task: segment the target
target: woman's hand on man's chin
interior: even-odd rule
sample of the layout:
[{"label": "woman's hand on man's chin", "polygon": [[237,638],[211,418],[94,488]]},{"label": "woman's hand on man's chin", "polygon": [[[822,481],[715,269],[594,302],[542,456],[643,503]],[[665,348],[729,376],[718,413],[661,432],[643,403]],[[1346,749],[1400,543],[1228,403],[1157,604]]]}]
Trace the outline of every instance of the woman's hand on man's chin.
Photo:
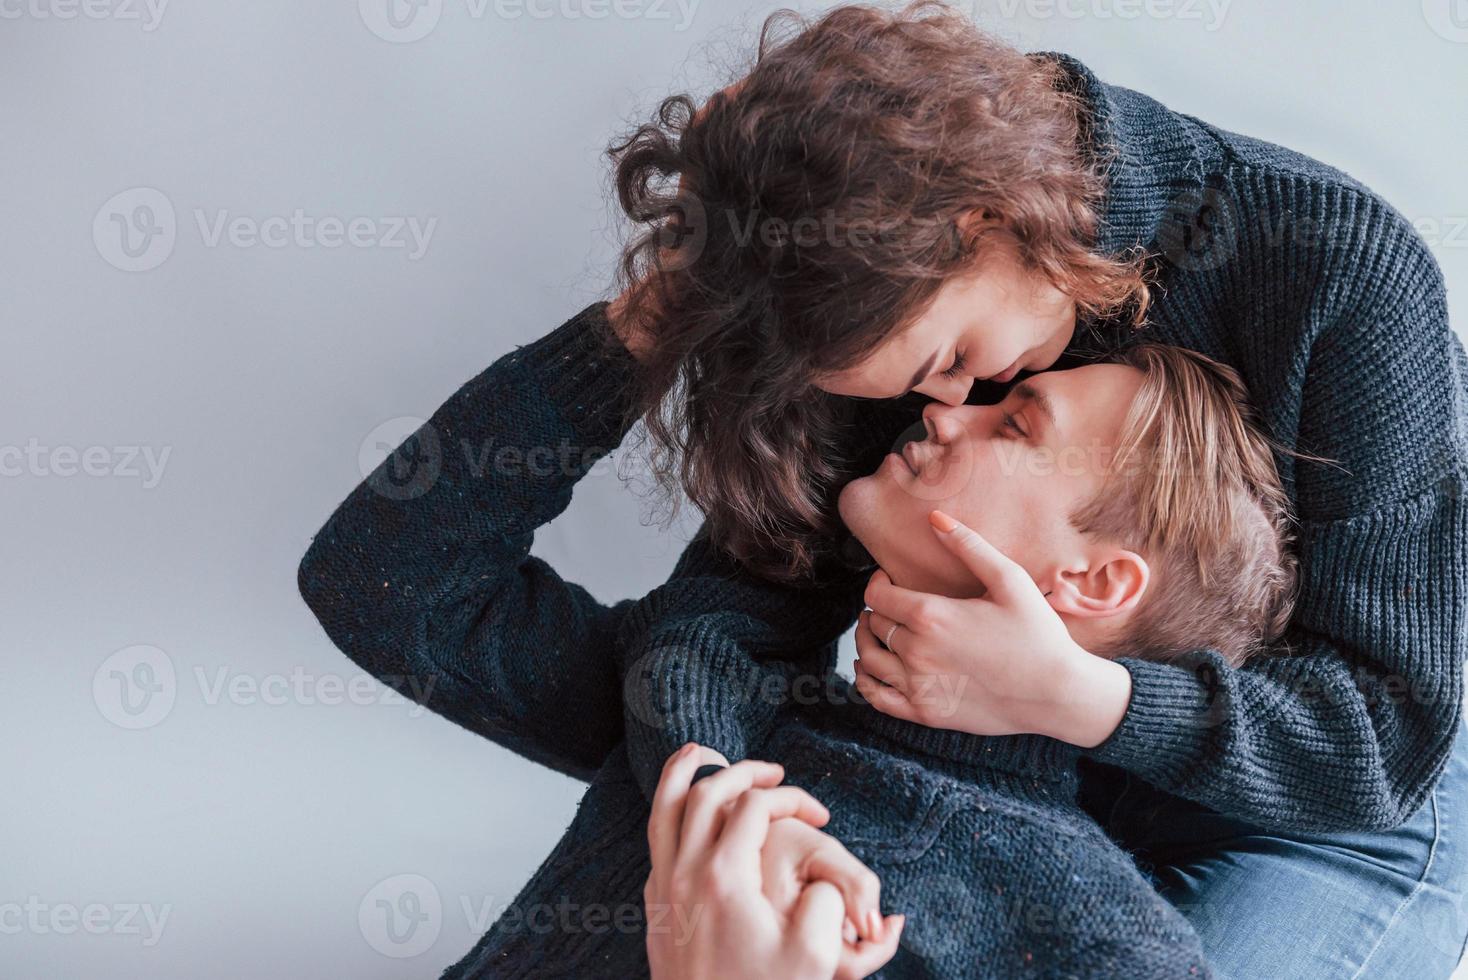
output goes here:
[{"label": "woman's hand on man's chin", "polygon": [[899,588],[882,570],[873,574],[864,598],[870,610],[861,614],[856,635],[856,687],[876,710],[919,724],[981,735],[1040,734],[1088,749],[1105,741],[1121,723],[1131,699],[1131,676],[1124,666],[1089,653],[1072,638],[1067,626],[1025,570],[971,529],[950,519],[934,522],[937,535],[987,587],[985,596],[975,599],[956,599]]},{"label": "woman's hand on man's chin", "polygon": [[652,975],[657,980],[786,976],[859,978],[879,969],[894,956],[903,925],[900,915],[869,920],[863,911],[856,914],[870,940],[849,941],[842,936],[854,900],[875,909],[878,885],[875,876],[833,839],[817,830],[830,818],[824,807],[800,788],[779,785],[784,770],[772,763],[744,761],[691,785],[696,771],[704,764],[728,765],[719,754],[691,743],[668,759],[655,795],[648,830],[653,867],[643,893],[649,922],[665,922],[663,928],[648,927],[647,946]]}]

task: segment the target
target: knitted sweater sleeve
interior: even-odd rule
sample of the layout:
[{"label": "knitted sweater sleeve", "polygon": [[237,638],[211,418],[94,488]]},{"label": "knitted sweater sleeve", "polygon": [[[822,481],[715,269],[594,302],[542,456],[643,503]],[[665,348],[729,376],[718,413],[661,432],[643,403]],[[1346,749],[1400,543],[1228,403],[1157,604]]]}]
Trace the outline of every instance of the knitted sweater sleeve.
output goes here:
[{"label": "knitted sweater sleeve", "polygon": [[[650,800],[667,756],[687,741],[696,741],[737,762],[755,750],[782,706],[812,703],[831,694],[837,641],[861,612],[868,571],[833,560],[824,564],[821,573],[800,584],[773,582],[756,576],[714,545],[702,529],[688,546],[668,582],[634,605],[623,619],[618,632],[618,669],[622,672],[627,752],[639,783]],[[919,414],[912,401],[862,402],[855,404],[849,433],[857,467],[871,468],[901,431],[910,427]]]},{"label": "knitted sweater sleeve", "polygon": [[670,580],[634,605],[620,623],[618,642],[629,762],[650,801],[668,755],[690,740],[717,750],[732,763],[749,756],[785,705],[811,702],[826,695],[834,673],[836,640],[861,611],[861,581],[839,575],[807,588],[761,580],[741,568],[700,531],[685,551]]},{"label": "knitted sweater sleeve", "polygon": [[841,576],[809,589],[766,582],[739,567],[701,533],[691,542],[667,582],[642,599],[606,606],[529,554],[535,529],[565,511],[576,482],[623,439],[631,423],[629,354],[609,336],[603,303],[593,304],[543,338],[502,358],[462,387],[346,498],[317,534],[298,568],[299,590],[333,642],[372,675],[448,719],[535,761],[586,779],[624,738],[639,782],[650,799],[668,754],[687,741],[699,741],[737,762],[755,744],[779,707],[794,698],[816,696],[834,664],[834,642],[860,609],[861,582]]},{"label": "knitted sweater sleeve", "polygon": [[632,360],[623,347],[606,339],[604,302],[591,305],[543,338],[507,354],[465,384],[340,504],[315,537],[298,568],[299,591],[334,643],[368,672],[426,707],[535,761],[587,779],[624,735],[614,652],[616,630],[631,603],[604,605],[530,554],[534,531],[568,507],[574,485],[596,461],[619,444],[631,423],[626,383]]},{"label": "knitted sweater sleeve", "polygon": [[1295,617],[1282,643],[1235,670],[1209,649],[1194,650],[1174,664],[1121,659],[1133,678],[1132,701],[1116,733],[1089,754],[1096,760],[1125,768],[1167,791],[1276,830],[1385,829],[1400,824],[1421,806],[1442,771],[1461,721],[1468,600],[1468,482],[1468,361],[1448,325],[1441,273],[1418,239],[1399,228],[1371,236],[1354,289],[1341,290],[1304,356],[1298,448],[1336,461],[1330,466],[1302,460],[1293,465],[1300,578]]}]

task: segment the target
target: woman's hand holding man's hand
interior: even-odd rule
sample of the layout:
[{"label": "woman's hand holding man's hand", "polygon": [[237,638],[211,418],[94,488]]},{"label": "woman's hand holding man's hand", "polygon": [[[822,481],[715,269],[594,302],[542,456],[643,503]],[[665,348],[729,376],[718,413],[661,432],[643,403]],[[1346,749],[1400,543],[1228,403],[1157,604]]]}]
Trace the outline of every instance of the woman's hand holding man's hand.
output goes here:
[{"label": "woman's hand holding man's hand", "polygon": [[[788,977],[863,977],[885,965],[895,953],[903,922],[900,916],[867,920],[866,911],[877,907],[876,877],[832,838],[816,829],[827,822],[830,813],[803,789],[779,785],[784,773],[780,765],[750,760],[730,766],[717,753],[690,743],[668,759],[654,799],[648,829],[652,870],[643,893],[650,921],[689,925],[648,930],[647,943],[652,975],[657,980]],[[842,931],[854,908],[869,941],[846,941]],[[692,785],[695,772],[706,763],[728,767]],[[654,916],[654,910],[669,908],[678,914]]]}]

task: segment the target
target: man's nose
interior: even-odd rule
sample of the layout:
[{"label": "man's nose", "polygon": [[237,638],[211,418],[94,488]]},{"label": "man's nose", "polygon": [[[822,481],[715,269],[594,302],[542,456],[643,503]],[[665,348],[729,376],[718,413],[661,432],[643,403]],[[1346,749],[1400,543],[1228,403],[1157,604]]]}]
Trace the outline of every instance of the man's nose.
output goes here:
[{"label": "man's nose", "polygon": [[934,402],[925,406],[922,414],[929,436],[935,441],[942,444],[952,443],[960,437],[964,429],[964,424],[959,416],[962,408]]}]

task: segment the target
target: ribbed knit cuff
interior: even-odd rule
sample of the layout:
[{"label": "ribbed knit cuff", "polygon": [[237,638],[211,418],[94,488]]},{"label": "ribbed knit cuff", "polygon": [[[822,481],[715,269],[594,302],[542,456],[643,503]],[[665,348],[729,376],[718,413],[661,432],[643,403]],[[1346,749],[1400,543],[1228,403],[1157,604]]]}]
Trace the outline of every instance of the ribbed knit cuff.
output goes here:
[{"label": "ribbed knit cuff", "polygon": [[636,419],[633,392],[636,360],[615,335],[606,316],[607,302],[598,300],[543,337],[518,349],[508,357],[515,365],[539,378],[549,400],[575,431],[578,441],[587,449],[615,450]]},{"label": "ribbed knit cuff", "polygon": [[1108,739],[1083,753],[1090,759],[1124,769],[1160,787],[1178,785],[1204,756],[1210,734],[1227,719],[1226,688],[1215,685],[1211,691],[1192,671],[1178,665],[1123,657],[1117,661],[1129,671],[1132,681],[1132,696],[1121,723]]}]

